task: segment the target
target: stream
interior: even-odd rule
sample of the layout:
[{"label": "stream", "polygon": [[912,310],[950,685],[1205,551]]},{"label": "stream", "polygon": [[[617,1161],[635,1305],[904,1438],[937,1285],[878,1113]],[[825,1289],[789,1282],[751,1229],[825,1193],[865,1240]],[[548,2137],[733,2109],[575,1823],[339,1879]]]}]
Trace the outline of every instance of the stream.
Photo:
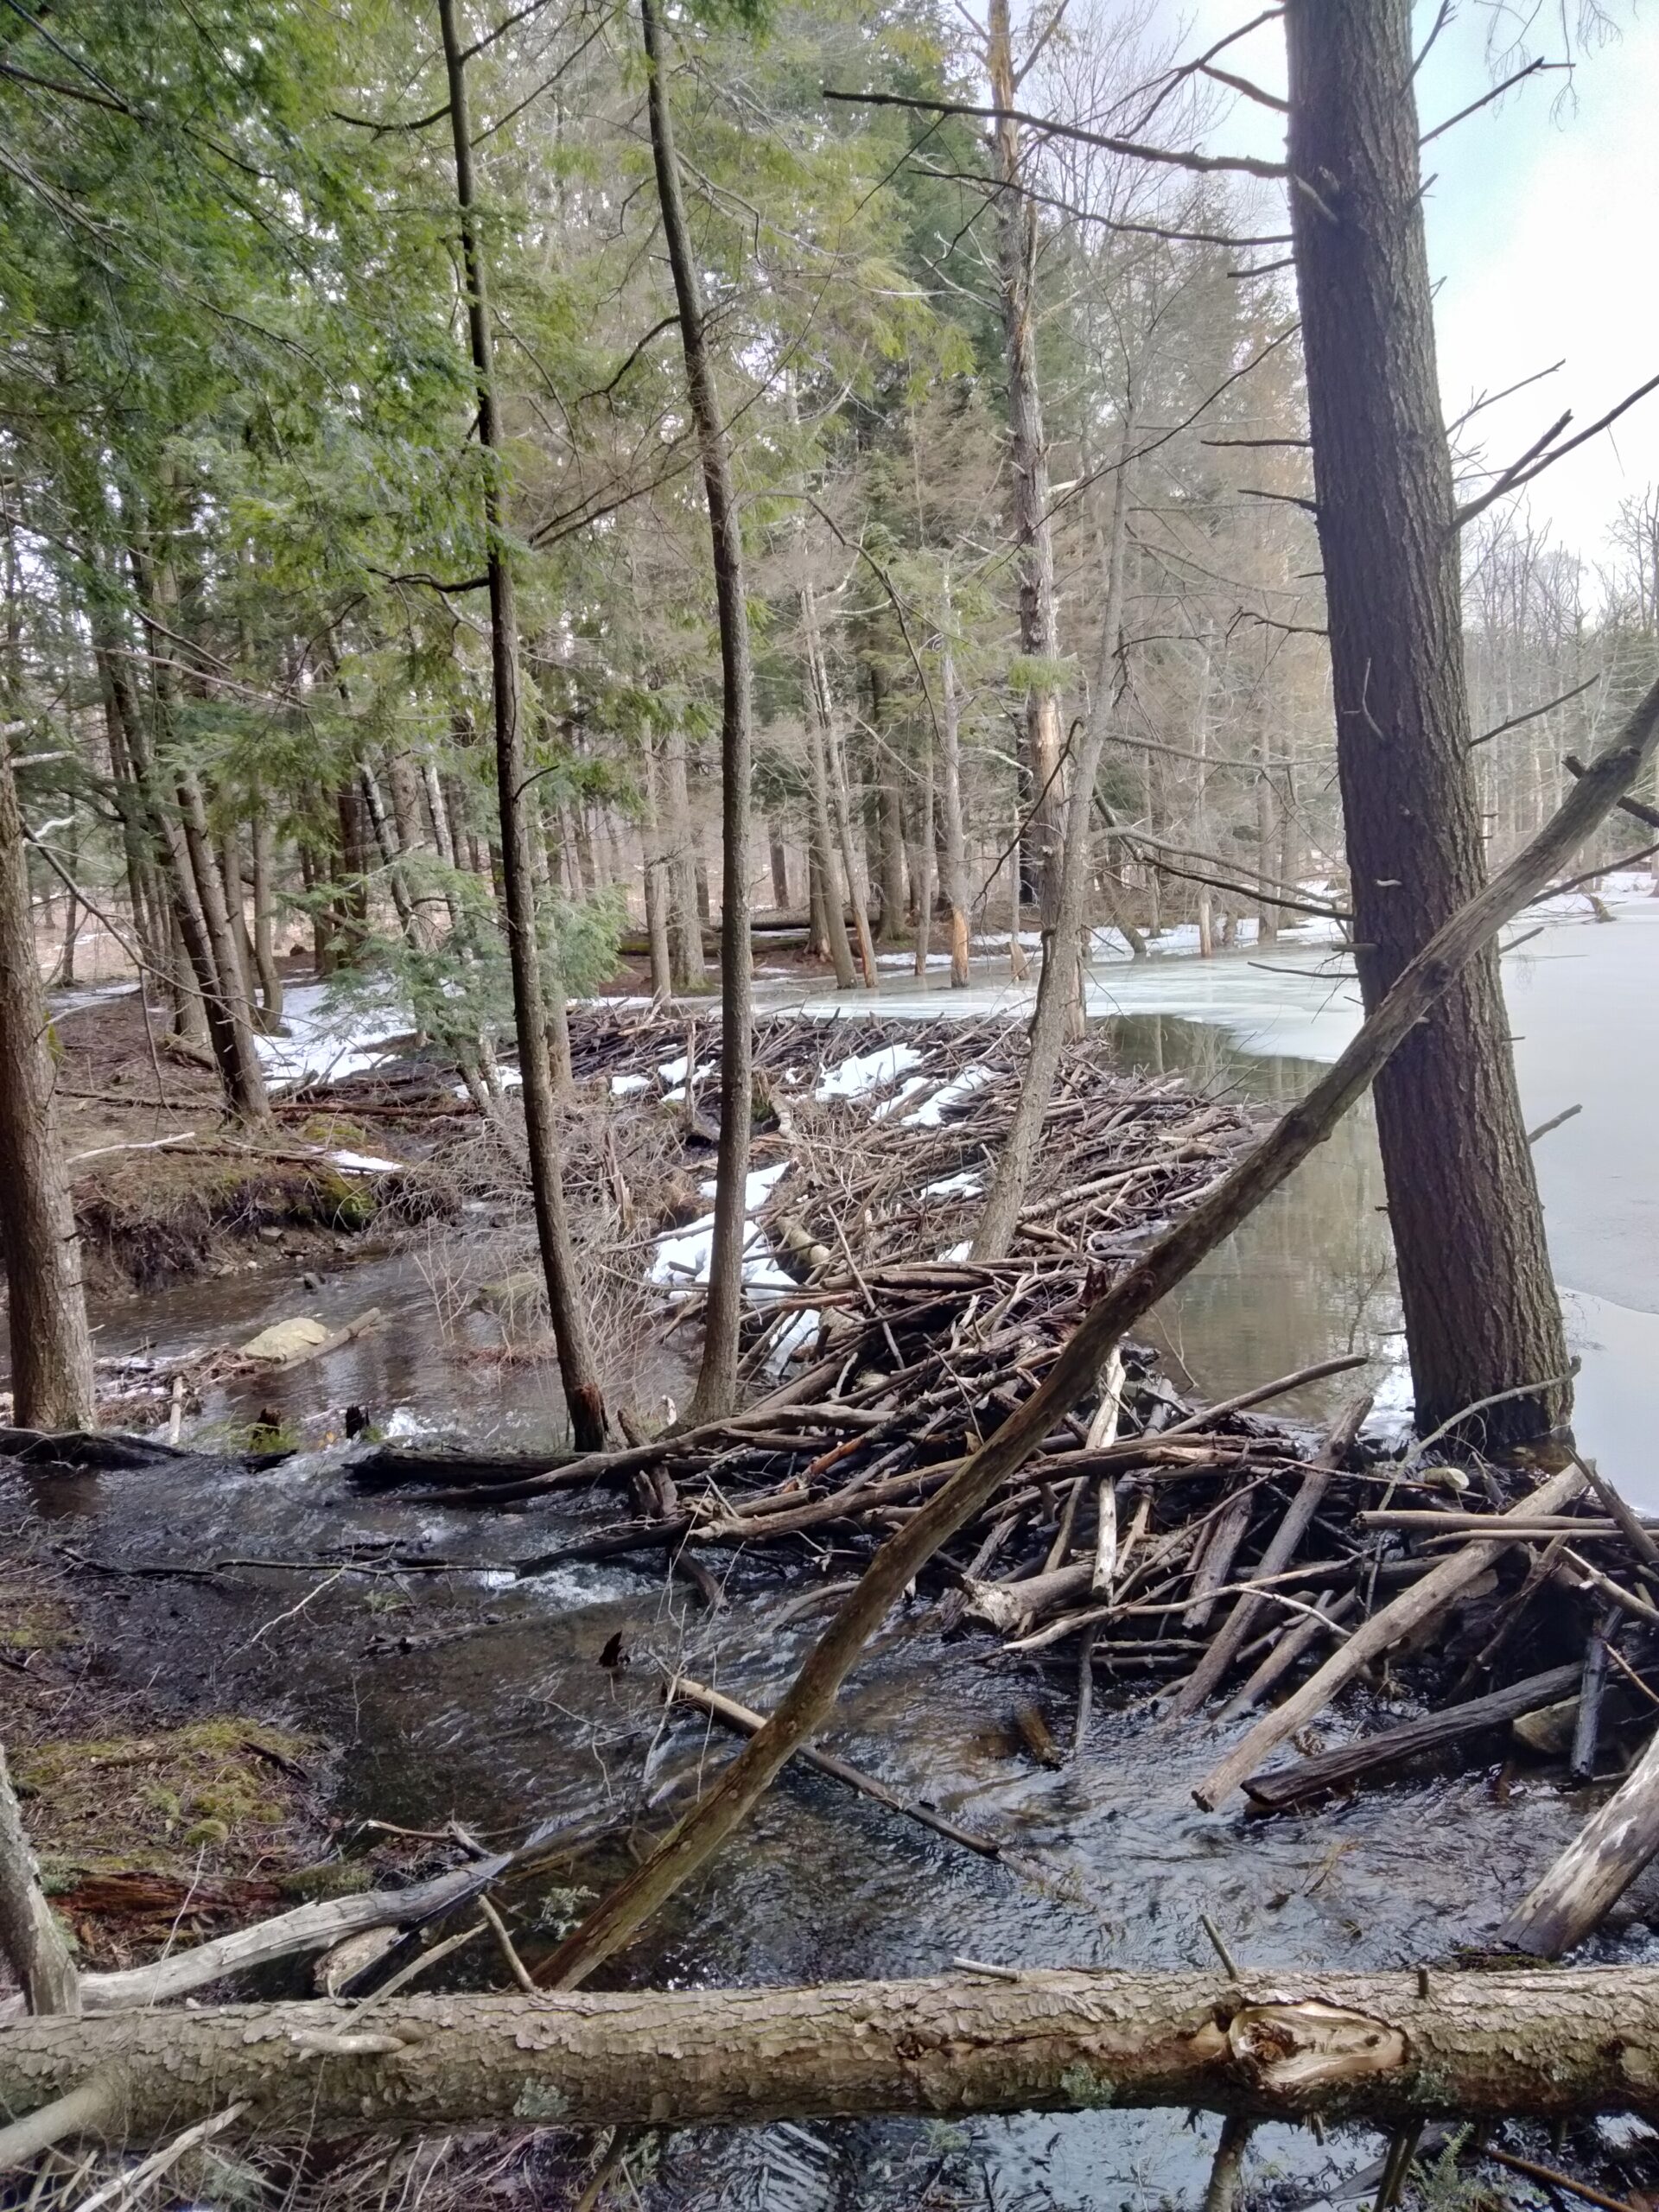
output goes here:
[{"label": "stream", "polygon": [[[1053,1871],[1037,1882],[944,1843],[814,1775],[784,1778],[744,1832],[613,1968],[611,1982],[782,1982],[947,1970],[954,1957],[1027,1965],[1212,1966],[1205,1913],[1241,1962],[1365,1968],[1431,1959],[1489,1930],[1578,1827],[1583,1804],[1549,1783],[1483,1770],[1375,1790],[1349,1804],[1260,1821],[1199,1814],[1188,1792],[1217,1751],[1211,1727],[1170,1730],[1103,1692],[1081,1756],[1056,1771],[1032,1762],[1014,1719],[1034,1699],[1068,1741],[1075,1694],[1067,1675],[939,1631],[929,1605],[896,1611],[842,1698],[833,1746],[902,1791],[1000,1836]],[[100,1586],[114,1669],[192,1707],[264,1711],[340,1745],[334,1809],[429,1828],[453,1815],[486,1832],[632,1808],[641,1780],[724,1761],[730,1746],[689,1715],[660,1737],[662,1670],[677,1666],[763,1707],[779,1695],[820,1624],[777,1624],[778,1581],[737,1565],[722,1611],[709,1616],[656,1565],[579,1564],[517,1581],[511,1567],[613,1516],[607,1493],[484,1514],[354,1492],[332,1446],[257,1475],[200,1459],[135,1475],[0,1475],[0,1514],[31,1516],[46,1541],[111,1566],[301,1560],[354,1543],[453,1571],[329,1580],[245,1564],[210,1580],[114,1577]],[[1529,1122],[1582,1099],[1584,1113],[1542,1141],[1537,1159],[1579,1351],[1580,1436],[1642,1503],[1659,1503],[1644,1446],[1659,1410],[1659,1297],[1650,1122],[1659,1038],[1642,1018],[1659,952],[1658,906],[1623,907],[1613,926],[1556,923],[1505,966]],[[962,2124],[843,2123],[685,2133],[667,2144],[646,2202],[814,2211],[933,2204],[1129,2212],[1199,2197],[1220,2126],[1211,2116],[1092,2111]],[[269,1268],[155,1294],[101,1315],[99,1352],[225,1343],[296,1309],[333,1322],[378,1305],[385,1325],[322,1362],[212,1400],[194,1427],[203,1446],[267,1403],[287,1420],[360,1402],[392,1434],[442,1429],[525,1446],[557,1431],[561,1405],[546,1369],[489,1358],[493,1324],[445,1310],[443,1255],[406,1250],[355,1260],[311,1295]],[[1373,1354],[1384,1397],[1402,1403],[1397,1315],[1372,1128],[1358,1113],[1158,1318],[1163,1341],[1198,1389],[1217,1395],[1353,1345]],[[1129,1063],[1272,1101],[1292,1097],[1353,1030],[1352,988],[1319,974],[1328,953],[1281,946],[1269,974],[1245,955],[1098,968],[1090,1001]],[[1268,2127],[1253,2139],[1246,2179],[1281,2178],[1281,2205],[1357,2201],[1343,2179],[1382,2155],[1379,2137]],[[1659,1960],[1659,1884],[1637,1885],[1592,1948],[1601,1959]],[[1004,969],[963,995],[898,982],[879,995],[882,1012],[970,1012],[1011,1002]],[[558,1878],[598,1890],[626,1862],[613,1850]],[[645,1387],[683,1393],[683,1371],[670,1345]],[[545,1897],[545,1943],[573,1908],[556,1889]]]}]

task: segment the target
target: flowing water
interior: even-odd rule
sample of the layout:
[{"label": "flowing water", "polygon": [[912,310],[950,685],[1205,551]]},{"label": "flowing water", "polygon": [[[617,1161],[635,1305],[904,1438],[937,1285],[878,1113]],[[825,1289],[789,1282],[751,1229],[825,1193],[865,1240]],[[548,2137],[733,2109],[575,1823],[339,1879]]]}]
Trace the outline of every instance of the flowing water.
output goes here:
[{"label": "flowing water", "polygon": [[[1064,1662],[1052,1669],[939,1633],[929,1607],[898,1611],[849,1685],[832,1740],[894,1787],[1011,1841],[1048,1871],[1034,1880],[949,1846],[817,1777],[785,1778],[741,1835],[616,1967],[616,1977],[677,1986],[944,1971],[957,1956],[1021,1964],[1212,1965],[1205,1913],[1243,1962],[1345,1968],[1402,1964],[1480,1936],[1573,1833],[1583,1808],[1549,1784],[1481,1771],[1402,1784],[1316,1814],[1255,1822],[1197,1812],[1189,1789],[1217,1751],[1209,1728],[1161,1732],[1149,1714],[1103,1696],[1081,1756],[1055,1772],[1032,1764],[1014,1719],[1034,1698],[1068,1738],[1074,1693]],[[137,1474],[0,1477],[0,1519],[33,1518],[43,1540],[111,1566],[305,1561],[351,1545],[454,1572],[327,1579],[245,1564],[204,1580],[124,1576],[108,1582],[111,1665],[185,1705],[267,1710],[338,1744],[337,1808],[430,1827],[453,1814],[483,1830],[617,1813],[728,1754],[690,1716],[662,1730],[661,1671],[677,1665],[762,1707],[777,1698],[811,1638],[813,1621],[777,1626],[777,1587],[738,1567],[723,1611],[706,1617],[652,1564],[569,1566],[520,1581],[511,1567],[610,1517],[612,1500],[563,1495],[518,1513],[478,1513],[357,1493],[331,1448],[255,1475],[202,1458]],[[1558,1268],[1577,1292],[1584,1431],[1637,1495],[1648,1471],[1637,1449],[1659,1367],[1650,1138],[1643,1111],[1659,1052],[1646,1013],[1659,914],[1627,910],[1612,928],[1553,928],[1508,969],[1529,1119],[1583,1098],[1585,1113],[1543,1141],[1539,1157]],[[678,2137],[665,2150],[654,2202],[784,2209],[954,2203],[1133,2209],[1197,2199],[1217,2126],[1175,2113],[1085,2113],[967,2124],[825,2124]],[[359,1402],[391,1428],[442,1427],[526,1445],[556,1432],[558,1396],[543,1370],[491,1357],[492,1325],[446,1310],[442,1262],[401,1253],[345,1268],[313,1298],[264,1272],[182,1287],[105,1315],[101,1351],[223,1342],[298,1306],[331,1320],[379,1306],[379,1332],[273,1384],[217,1396],[200,1430],[270,1409],[291,1419]],[[1160,1319],[1166,1341],[1206,1391],[1244,1386],[1352,1343],[1397,1364],[1397,1321],[1373,1138],[1357,1115]],[[1353,1027],[1348,988],[1317,976],[1318,953],[1286,951],[1287,977],[1236,958],[1097,971],[1090,1001],[1129,1060],[1274,1100],[1293,1096]],[[1323,2198],[1378,2154],[1376,2139],[1268,2129],[1255,2139],[1249,2172],[1276,2170]],[[1658,1885],[1633,1891],[1602,1955],[1648,1958]],[[598,1888],[626,1862],[613,1850],[560,1878]],[[945,994],[883,993],[882,1010],[940,1011]],[[974,1012],[1003,995],[991,978],[949,1006]],[[550,1936],[569,1900],[548,1897]],[[649,1387],[677,1388],[668,1363]]]}]

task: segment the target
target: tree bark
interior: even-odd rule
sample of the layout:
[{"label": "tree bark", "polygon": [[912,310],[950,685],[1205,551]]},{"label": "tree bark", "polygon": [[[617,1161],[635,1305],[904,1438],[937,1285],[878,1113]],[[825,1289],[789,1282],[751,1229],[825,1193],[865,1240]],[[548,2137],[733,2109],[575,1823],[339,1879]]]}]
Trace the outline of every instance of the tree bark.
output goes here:
[{"label": "tree bark", "polygon": [[256,2137],[558,2121],[567,2126],[753,2125],[781,2119],[1177,2106],[1276,2120],[1416,2120],[1426,2115],[1564,2117],[1605,2109],[1659,2114],[1659,1970],[1341,1973],[1306,1968],[1270,1972],[1023,1970],[1007,1979],[963,1974],[908,1981],[534,1998],[518,1994],[395,1997],[366,2010],[324,1999],[19,2022],[0,2041],[0,2106],[28,2115],[118,2067],[122,2096],[104,2132],[132,2145],[155,2140],[233,2101],[246,2102],[245,2128]]},{"label": "tree bark", "polygon": [[188,854],[213,979],[213,992],[228,1045],[230,1080],[229,1103],[235,1118],[254,1125],[269,1120],[269,1107],[240,959],[200,790],[194,771],[187,767],[175,770],[175,785],[185,849]]},{"label": "tree bark", "polygon": [[[1365,1007],[1374,1009],[1419,949],[1484,883],[1484,866],[1463,660],[1459,556],[1449,454],[1441,416],[1421,192],[1409,0],[1289,0],[1287,10],[1292,208],[1359,976]],[[1495,949],[1471,963],[1378,1079],[1376,1107],[1420,1427],[1435,1427],[1472,1402],[1567,1372],[1568,1361],[1517,1090]],[[1492,1406],[1475,1433],[1497,1446],[1535,1436],[1568,1413],[1568,1385]]]},{"label": "tree bark", "polygon": [[662,849],[662,833],[655,738],[647,730],[644,741],[645,817],[642,828],[644,896],[652,997],[663,1004],[672,995],[673,982],[669,925],[671,901],[668,860]]},{"label": "tree bark", "polygon": [[673,989],[677,995],[704,990],[707,982],[698,903],[695,845],[691,828],[684,731],[677,727],[669,732],[664,750],[668,851],[670,932]]},{"label": "tree bark", "polygon": [[[1047,447],[1038,378],[1033,301],[1037,235],[1036,203],[1025,188],[1020,125],[1006,114],[994,127],[994,159],[1000,190],[995,201],[1000,287],[1007,355],[1010,455],[1014,482],[1021,653],[1033,662],[1053,664],[1058,653]],[[1041,926],[1052,928],[1058,901],[1063,818],[1059,701],[1051,678],[1028,683],[1026,702],[1027,823],[1022,847],[1023,894],[1039,906]],[[993,105],[1007,111],[1017,104],[1008,0],[991,0],[988,21],[987,62]]]},{"label": "tree bark", "polygon": [[253,952],[260,988],[260,1026],[266,1033],[273,1033],[281,1027],[283,1007],[283,982],[274,944],[275,895],[273,832],[269,815],[256,790],[252,828],[252,889],[254,906]]},{"label": "tree bark", "polygon": [[512,969],[529,1166],[538,1241],[562,1380],[577,1450],[599,1449],[607,1433],[603,1399],[588,1329],[564,1200],[534,899],[526,751],[520,715],[518,651],[513,583],[504,529],[500,442],[485,262],[477,232],[467,91],[454,0],[438,0],[446,67],[471,349],[479,407],[479,437],[486,455],[485,502],[497,782],[501,828],[505,917]]},{"label": "tree bark", "polygon": [[48,1015],[35,950],[24,832],[8,749],[0,740],[0,1238],[7,1287],[14,1423],[46,1430],[90,1428],[96,1424],[93,1369],[73,1211],[58,1138]]},{"label": "tree bark", "polygon": [[10,1963],[30,2013],[78,2017],[80,2012],[79,1979],[68,1942],[45,1897],[8,1770],[3,1746],[0,1745],[0,1952]]},{"label": "tree bark", "polygon": [[666,82],[657,0],[641,0],[642,30],[648,67],[648,108],[656,181],[675,287],[690,400],[697,431],[712,541],[721,660],[721,1114],[717,1158],[715,1223],[702,1356],[689,1418],[695,1421],[728,1414],[736,1405],[753,1084],[751,900],[749,882],[752,751],[752,677],[741,521],[732,473],[730,446],[709,356],[700,280],[685,214]]}]

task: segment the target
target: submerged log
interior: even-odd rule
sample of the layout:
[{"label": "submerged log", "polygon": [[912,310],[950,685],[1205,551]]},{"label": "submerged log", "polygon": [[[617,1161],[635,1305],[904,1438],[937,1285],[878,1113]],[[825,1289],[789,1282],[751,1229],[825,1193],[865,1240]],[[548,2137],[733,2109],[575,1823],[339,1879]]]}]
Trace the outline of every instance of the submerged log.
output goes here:
[{"label": "submerged log", "polygon": [[1548,1706],[1577,1687],[1582,1669],[1574,1663],[1535,1675],[1505,1688],[1302,1760],[1294,1765],[1246,1777],[1242,1785],[1254,1803],[1264,1810],[1280,1810],[1464,1740]]},{"label": "submerged log", "polygon": [[[116,2089],[92,2130],[139,2145],[245,2099],[250,2134],[413,2130],[497,2123],[680,2126],[849,2115],[1181,2107],[1291,2120],[1313,2114],[1384,2121],[1518,2113],[1549,2118],[1610,2109],[1659,2116],[1659,1970],[1344,1974],[1012,1970],[799,1988],[393,1998],[363,2010],[330,1999],[21,2023],[0,2034],[0,2108],[50,2127],[49,2106],[102,2079]],[[85,2103],[70,2112],[66,2133],[87,2126]]]}]

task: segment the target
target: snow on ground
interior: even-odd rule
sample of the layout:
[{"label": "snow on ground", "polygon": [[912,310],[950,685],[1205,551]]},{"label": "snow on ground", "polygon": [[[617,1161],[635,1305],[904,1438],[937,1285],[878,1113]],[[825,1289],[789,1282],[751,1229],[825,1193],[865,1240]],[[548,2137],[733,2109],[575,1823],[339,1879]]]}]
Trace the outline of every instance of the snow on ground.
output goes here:
[{"label": "snow on ground", "polygon": [[[649,1280],[683,1291],[709,1281],[715,1219],[713,1213],[656,1240]],[[777,1263],[766,1235],[752,1219],[776,1182],[790,1171],[791,1161],[751,1173],[746,1181],[745,1208],[749,1218],[746,1232],[742,1281],[753,1289],[774,1293],[795,1290],[798,1285]],[[713,1191],[713,1185],[704,1185],[705,1193]]]},{"label": "snow on ground", "polygon": [[928,1088],[930,1077],[912,1075],[906,1077],[894,1096],[878,1106],[872,1116],[873,1120],[879,1121],[889,1118],[899,1112],[917,1093]]},{"label": "snow on ground", "polygon": [[399,1173],[404,1163],[359,1154],[347,1150],[329,1152],[327,1156],[330,1162],[347,1173]]},{"label": "snow on ground", "polygon": [[945,1111],[993,1079],[993,1071],[976,1064],[963,1070],[913,1110],[902,1117],[905,1126],[938,1127]]},{"label": "snow on ground", "polygon": [[612,1096],[623,1096],[633,1095],[651,1088],[651,1077],[641,1074],[620,1074],[610,1077],[609,1086]]},{"label": "snow on ground", "polygon": [[414,1021],[410,1007],[390,991],[366,1001],[359,990],[348,1003],[337,998],[328,983],[294,985],[284,995],[283,1033],[270,1036],[256,1033],[254,1040],[268,1083],[273,1089],[296,1086],[308,1081],[332,1081],[374,1066],[383,1057],[388,1041],[410,1032]]},{"label": "snow on ground", "polygon": [[819,1101],[861,1096],[865,1091],[890,1085],[908,1069],[918,1065],[924,1056],[914,1047],[902,1043],[878,1048],[868,1053],[850,1056],[824,1075],[817,1087],[815,1096]]},{"label": "snow on ground", "polygon": [[971,1173],[962,1172],[924,1186],[921,1195],[925,1198],[959,1195],[963,1196],[976,1196],[983,1187],[981,1179]]}]

